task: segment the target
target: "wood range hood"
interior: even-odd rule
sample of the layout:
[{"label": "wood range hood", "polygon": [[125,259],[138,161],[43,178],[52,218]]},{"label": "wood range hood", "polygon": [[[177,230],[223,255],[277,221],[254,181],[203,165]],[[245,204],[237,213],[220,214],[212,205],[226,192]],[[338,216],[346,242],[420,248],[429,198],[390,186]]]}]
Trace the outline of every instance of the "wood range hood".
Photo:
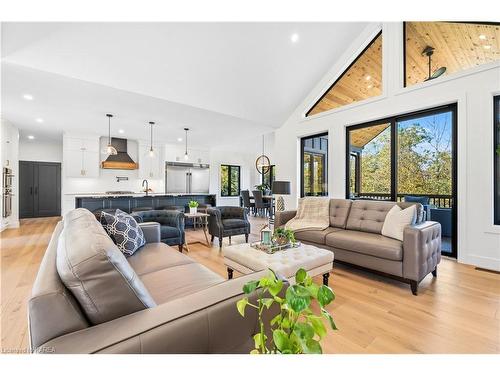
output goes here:
[{"label": "wood range hood", "polygon": [[134,170],[139,168],[138,163],[135,163],[132,158],[128,155],[127,150],[127,139],[117,138],[111,138],[111,144],[117,151],[117,155],[109,155],[106,160],[101,162],[101,168],[104,169]]}]

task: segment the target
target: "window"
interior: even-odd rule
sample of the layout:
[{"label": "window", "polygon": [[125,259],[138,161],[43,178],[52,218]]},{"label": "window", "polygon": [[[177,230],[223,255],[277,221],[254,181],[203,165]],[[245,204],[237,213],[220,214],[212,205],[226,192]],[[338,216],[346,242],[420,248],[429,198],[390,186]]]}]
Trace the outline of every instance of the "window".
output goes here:
[{"label": "window", "polygon": [[494,97],[494,211],[494,222],[496,225],[500,225],[500,96]]},{"label": "window", "polygon": [[423,204],[428,219],[440,222],[442,230],[442,254],[456,257],[456,104],[395,117],[358,125],[347,127],[346,182],[346,197],[353,199],[367,199],[401,201],[408,199],[417,199]]},{"label": "window", "polygon": [[328,196],[328,170],[327,166],[328,158],[328,133],[314,136],[301,139],[301,166],[301,196]]},{"label": "window", "polygon": [[240,195],[240,166],[228,165],[221,165],[221,196],[226,197],[236,197]]},{"label": "window", "polygon": [[275,165],[271,165],[269,169],[264,173],[261,176],[261,182],[262,184],[267,186],[270,190],[272,187],[272,183],[275,179]]},{"label": "window", "polygon": [[382,94],[382,33],[380,32],[323,95],[313,106],[307,113],[306,117],[346,105],[373,97],[378,96]]},{"label": "window", "polygon": [[[498,42],[500,38],[500,24],[449,22],[404,22],[404,51],[405,87],[428,80],[430,76],[439,74],[439,68],[446,68],[443,74],[448,75],[500,59],[500,46]],[[429,62],[428,50],[431,55]]]}]

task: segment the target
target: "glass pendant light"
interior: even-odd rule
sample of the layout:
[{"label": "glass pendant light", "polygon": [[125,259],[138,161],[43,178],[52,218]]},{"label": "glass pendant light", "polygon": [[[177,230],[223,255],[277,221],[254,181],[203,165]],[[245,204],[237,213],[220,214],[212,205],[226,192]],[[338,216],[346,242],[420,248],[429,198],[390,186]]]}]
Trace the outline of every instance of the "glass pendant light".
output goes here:
[{"label": "glass pendant light", "polygon": [[188,137],[187,133],[189,130],[189,128],[184,128],[185,132],[185,150],[184,159],[187,160],[189,159],[187,145],[188,141]]},{"label": "glass pendant light", "polygon": [[112,146],[111,141],[110,125],[110,121],[113,116],[112,114],[106,114],[106,115],[108,118],[108,143],[106,147],[105,153],[109,155],[117,155],[117,151],[115,147]]},{"label": "glass pendant light", "polygon": [[151,121],[150,123],[149,121],[150,129],[150,144],[149,157],[153,158],[155,155],[153,148],[153,125],[156,123]]}]

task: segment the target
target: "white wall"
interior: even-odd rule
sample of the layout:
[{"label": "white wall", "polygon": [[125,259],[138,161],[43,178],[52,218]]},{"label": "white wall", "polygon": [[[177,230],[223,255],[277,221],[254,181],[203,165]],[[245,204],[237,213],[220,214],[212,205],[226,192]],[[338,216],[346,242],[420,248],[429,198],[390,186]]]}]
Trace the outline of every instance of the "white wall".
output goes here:
[{"label": "white wall", "polygon": [[3,167],[11,168],[14,175],[12,190],[14,196],[12,199],[12,213],[8,218],[3,218],[3,177],[2,180],[2,197],[0,205],[0,231],[7,228],[14,228],[19,226],[18,190],[18,164],[19,166],[18,159],[19,132],[18,129],[4,119],[0,119],[0,150],[2,171],[0,173],[3,173]]},{"label": "white wall", "polygon": [[59,141],[55,140],[40,140],[36,139],[32,140],[22,138],[19,142],[19,160],[26,161],[60,162],[60,164],[63,160],[63,147],[62,140]]},{"label": "white wall", "polygon": [[379,30],[380,25],[372,25],[355,41],[343,57],[315,87],[275,135],[275,159],[277,163],[277,178],[290,180],[292,184],[292,195],[287,198],[287,207],[296,207],[300,187],[299,160],[299,137],[328,131],[329,135],[329,171],[328,187],[330,197],[345,198],[345,148],[346,126],[452,103],[458,103],[458,261],[500,271],[500,226],[493,226],[493,96],[500,94],[500,61],[407,88],[402,88],[403,68],[403,40],[401,23],[383,23],[383,95],[307,118],[303,115],[367,44]]}]

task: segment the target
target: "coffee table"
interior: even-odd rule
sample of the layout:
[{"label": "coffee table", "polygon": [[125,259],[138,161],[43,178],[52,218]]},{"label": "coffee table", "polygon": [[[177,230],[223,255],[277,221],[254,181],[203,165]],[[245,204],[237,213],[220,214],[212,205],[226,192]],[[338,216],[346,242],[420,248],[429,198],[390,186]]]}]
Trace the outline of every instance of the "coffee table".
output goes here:
[{"label": "coffee table", "polygon": [[332,251],[327,250],[308,244],[302,244],[300,247],[283,250],[272,254],[256,249],[245,243],[237,245],[230,246],[223,249],[224,263],[226,265],[229,279],[232,279],[234,270],[244,274],[248,274],[267,269],[271,269],[278,274],[287,278],[291,283],[295,283],[295,274],[298,269],[302,268],[306,270],[311,277],[323,274],[323,284],[328,285],[329,274],[333,267],[334,255]]},{"label": "coffee table", "polygon": [[186,239],[185,242],[184,246],[187,252],[189,252],[189,244],[199,243],[203,244],[208,247],[211,247],[207,234],[208,220],[209,214],[200,212],[196,212],[198,213],[184,213],[185,218],[193,219],[193,230],[196,230],[196,219],[200,219],[201,221],[201,226],[203,230],[205,237],[206,242],[204,244],[203,242],[199,240],[193,241],[189,243],[188,243]]}]

